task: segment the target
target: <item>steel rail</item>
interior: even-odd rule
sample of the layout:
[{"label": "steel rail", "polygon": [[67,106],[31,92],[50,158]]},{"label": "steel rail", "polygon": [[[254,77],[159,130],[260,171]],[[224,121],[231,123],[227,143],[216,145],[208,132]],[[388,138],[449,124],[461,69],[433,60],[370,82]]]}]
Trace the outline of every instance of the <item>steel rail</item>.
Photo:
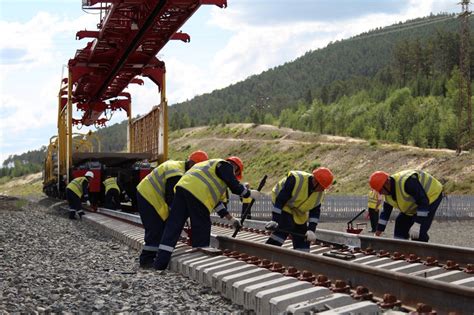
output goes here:
[{"label": "steel rail", "polygon": [[[323,256],[322,254],[308,253],[278,247],[241,239],[231,238],[232,229],[213,227],[220,233],[225,235],[211,235],[211,245],[222,250],[226,249],[243,253],[283,264],[287,267],[291,266],[301,271],[306,270],[316,275],[323,274],[334,280],[343,280],[353,288],[360,285],[366,287],[376,296],[380,297],[387,293],[395,295],[405,306],[415,308],[418,303],[422,302],[430,305],[440,313],[455,312],[463,313],[474,313],[474,288],[437,280],[428,279],[421,276],[416,276],[349,261]],[[127,221],[135,225],[141,225],[141,220],[137,215],[114,211],[109,209],[99,208],[98,212],[109,217],[116,218],[121,221]],[[341,239],[347,238],[352,242],[362,237],[357,235],[343,235]],[[367,237],[373,241],[385,243],[391,240]],[[335,236],[349,233],[339,233],[332,231],[328,231],[333,241]],[[248,220],[249,225],[257,226],[263,223]],[[394,244],[405,246],[406,241],[395,240]],[[472,249],[464,248],[456,248],[463,252],[471,253]],[[437,248],[451,250],[451,247],[443,245]],[[246,232],[243,238],[253,233]],[[415,243],[419,245],[428,245],[424,243]],[[431,244],[434,249],[437,244]],[[374,257],[372,254],[366,257]]]},{"label": "steel rail", "polygon": [[376,295],[381,296],[389,291],[396,296],[407,306],[414,307],[421,301],[432,306],[438,311],[444,313],[455,311],[466,314],[474,312],[474,288],[465,287],[389,271],[314,254],[306,253],[284,248],[237,239],[226,236],[215,235],[219,248],[237,251],[262,258],[288,266],[292,266],[300,270],[306,270],[316,274],[323,274],[334,279],[342,279],[353,287],[360,285],[367,287]]},{"label": "steel rail", "polygon": [[[380,250],[384,250],[393,252],[397,251],[406,254],[410,254],[414,253],[420,257],[432,257],[441,262],[452,260],[459,264],[467,265],[468,264],[474,264],[474,248],[461,247],[448,245],[420,242],[382,237],[369,236],[353,234],[321,229],[316,229],[316,235],[319,241],[338,244],[343,244],[350,247],[366,248],[371,248],[375,251]],[[261,230],[265,230],[265,221],[246,220],[244,226],[250,228]],[[212,221],[217,223],[228,224],[227,220],[213,216]]]}]

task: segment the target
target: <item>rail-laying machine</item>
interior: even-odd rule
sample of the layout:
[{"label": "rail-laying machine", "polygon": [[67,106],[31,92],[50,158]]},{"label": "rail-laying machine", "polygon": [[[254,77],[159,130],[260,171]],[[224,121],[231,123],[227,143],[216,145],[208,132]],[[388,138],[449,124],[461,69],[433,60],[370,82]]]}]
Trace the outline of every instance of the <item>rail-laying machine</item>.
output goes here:
[{"label": "rail-laying machine", "polygon": [[[101,182],[109,175],[117,177],[119,184],[134,201],[136,184],[151,171],[151,163],[161,163],[167,159],[168,151],[168,125],[165,75],[166,71],[164,62],[156,57],[159,51],[171,40],[191,41],[189,35],[179,31],[186,21],[203,5],[216,5],[222,8],[227,7],[227,0],[82,0],[82,10],[97,14],[100,20],[96,30],[82,30],[77,32],[76,39],[91,39],[83,49],[79,49],[67,65],[67,76],[62,78],[58,96],[58,133],[50,139],[44,166],[43,192],[50,196],[64,198],[66,185],[74,178],[82,175],[89,170],[95,173],[90,186],[90,199],[99,205],[103,197]],[[127,153],[100,152],[100,140],[91,133],[83,135],[73,133],[73,127],[89,126],[104,127],[111,117],[113,112],[124,110],[128,118]],[[150,113],[132,120],[131,94],[124,90],[131,84],[143,85],[143,78],[147,78],[157,85],[161,103],[152,107]],[[73,112],[82,112],[81,117],[73,118]]]}]

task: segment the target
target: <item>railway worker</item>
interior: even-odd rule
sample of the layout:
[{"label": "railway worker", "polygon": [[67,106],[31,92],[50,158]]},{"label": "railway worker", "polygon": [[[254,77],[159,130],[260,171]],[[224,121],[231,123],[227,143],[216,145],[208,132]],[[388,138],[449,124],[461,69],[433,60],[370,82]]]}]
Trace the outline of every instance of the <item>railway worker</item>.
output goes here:
[{"label": "railway worker", "polygon": [[105,190],[105,207],[113,210],[120,209],[120,191],[121,191],[117,183],[117,178],[112,176],[108,175],[106,179],[103,183]]},{"label": "railway worker", "polygon": [[377,225],[379,218],[379,214],[380,208],[383,202],[383,195],[372,189],[371,188],[368,194],[368,216],[370,220],[371,228],[371,233],[375,233],[376,231]]},{"label": "railway worker", "polygon": [[320,216],[321,206],[324,196],[324,191],[330,187],[333,182],[334,177],[331,171],[327,168],[323,167],[315,168],[311,174],[303,171],[291,171],[282,179],[276,184],[272,190],[272,202],[274,206],[272,213],[272,220],[266,224],[266,229],[273,231],[266,243],[277,246],[282,246],[289,234],[292,234],[293,248],[296,250],[309,252],[310,242],[317,240],[315,233]]},{"label": "railway worker", "polygon": [[250,190],[244,187],[239,181],[241,180],[244,166],[240,158],[232,156],[225,160],[223,159],[212,159],[196,165],[184,175],[176,185],[176,194],[171,209],[169,218],[162,237],[154,267],[159,270],[164,270],[168,265],[171,255],[178,240],[182,229],[187,218],[190,218],[192,230],[192,247],[196,248],[203,247],[209,247],[210,243],[211,222],[210,218],[210,214],[213,210],[217,212],[219,216],[230,220],[235,229],[241,226],[240,221],[235,218],[229,213],[220,200],[222,195],[228,187],[232,193],[245,197],[251,197],[257,200],[260,196],[260,192],[256,190]]},{"label": "railway worker", "polygon": [[174,198],[174,189],[176,184],[184,174],[197,163],[208,160],[208,156],[206,152],[199,150],[191,153],[186,161],[180,161],[168,160],[158,166],[139,183],[137,187],[137,201],[138,209],[145,231],[144,238],[145,244],[140,255],[139,261],[141,267],[146,268],[152,267],[169,213],[169,209]]},{"label": "railway worker", "polygon": [[87,201],[88,197],[88,189],[90,180],[94,178],[94,175],[92,171],[87,171],[84,176],[78,177],[72,180],[66,187],[66,197],[69,204],[69,219],[76,220],[76,213],[81,219],[85,212],[82,210],[82,206],[81,199],[84,197]]},{"label": "railway worker", "polygon": [[[241,216],[242,218],[244,214],[252,200],[252,198],[248,197],[247,198],[241,197],[240,198],[241,203],[242,201]],[[251,213],[250,208],[249,210],[246,217],[247,219],[251,219]],[[244,185],[247,189],[250,189],[250,185],[247,181]]]},{"label": "railway worker", "polygon": [[428,231],[431,225],[437,209],[442,201],[442,194],[443,186],[439,181],[427,172],[419,170],[405,170],[391,175],[382,171],[377,171],[372,174],[369,179],[369,183],[371,188],[384,195],[385,199],[382,212],[379,219],[375,235],[380,236],[384,230],[390,218],[391,213],[394,207],[399,209],[400,212],[396,219],[395,225],[394,238],[418,240],[424,242],[428,242],[429,238]]}]

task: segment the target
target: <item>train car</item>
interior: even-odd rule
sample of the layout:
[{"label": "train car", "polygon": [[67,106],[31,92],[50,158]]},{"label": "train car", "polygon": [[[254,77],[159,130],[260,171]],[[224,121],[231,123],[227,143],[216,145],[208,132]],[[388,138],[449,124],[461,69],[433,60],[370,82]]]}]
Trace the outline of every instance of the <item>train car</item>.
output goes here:
[{"label": "train car", "polygon": [[[65,186],[76,176],[80,176],[90,169],[97,177],[90,183],[93,197],[99,204],[103,194],[100,183],[108,175],[117,175],[119,184],[134,203],[136,184],[151,170],[149,162],[159,164],[168,159],[168,124],[166,90],[166,64],[156,56],[170,40],[178,40],[186,43],[190,41],[190,36],[180,30],[187,20],[203,5],[215,5],[222,8],[227,7],[227,0],[185,1],[148,1],[82,0],[82,11],[93,12],[99,19],[96,30],[81,30],[76,33],[76,40],[89,39],[84,48],[77,50],[73,58],[68,61],[66,75],[62,76],[58,97],[57,136],[51,137],[44,165],[43,191],[49,196],[64,198]],[[104,127],[116,111],[124,111],[128,119],[127,142],[127,153],[106,153],[94,152],[89,140],[74,135],[73,127]],[[160,104],[152,104],[150,113],[132,120],[132,97],[127,89],[130,84],[144,85],[144,79],[148,79],[158,87]]]}]

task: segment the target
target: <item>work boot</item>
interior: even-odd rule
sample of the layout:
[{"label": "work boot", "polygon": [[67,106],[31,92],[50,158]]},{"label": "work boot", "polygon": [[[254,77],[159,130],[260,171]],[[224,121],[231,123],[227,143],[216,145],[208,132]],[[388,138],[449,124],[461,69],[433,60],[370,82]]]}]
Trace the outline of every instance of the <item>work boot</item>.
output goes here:
[{"label": "work boot", "polygon": [[156,255],[156,251],[154,251],[142,250],[139,260],[140,268],[148,269],[149,268],[153,268],[153,261]]},{"label": "work boot", "polygon": [[160,255],[157,255],[153,263],[153,267],[157,270],[163,270],[167,269],[169,263],[171,258],[171,252],[164,251],[160,251],[159,254]]},{"label": "work boot", "polygon": [[76,219],[75,213],[76,215],[75,211],[70,211],[69,214],[69,219],[73,220],[77,220]]},{"label": "work boot", "polygon": [[140,265],[139,263],[140,268],[145,269],[152,269],[153,267],[153,263],[152,261],[148,262],[144,262],[140,261]]}]

